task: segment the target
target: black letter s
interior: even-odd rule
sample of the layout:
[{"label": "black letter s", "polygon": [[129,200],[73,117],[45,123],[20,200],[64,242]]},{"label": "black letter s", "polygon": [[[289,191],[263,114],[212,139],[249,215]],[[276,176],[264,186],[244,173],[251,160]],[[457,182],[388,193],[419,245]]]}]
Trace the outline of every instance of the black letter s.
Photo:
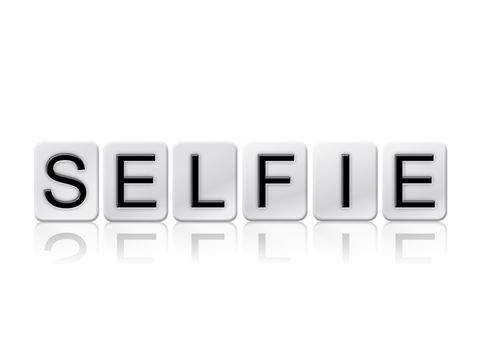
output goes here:
[{"label": "black letter s", "polygon": [[46,168],[48,176],[55,181],[65,184],[67,184],[77,188],[79,192],[77,198],[71,201],[62,201],[55,198],[52,193],[52,189],[47,189],[44,191],[47,201],[53,206],[65,209],[72,209],[82,204],[86,198],[87,194],[87,190],[84,184],[79,180],[66,176],[57,174],[54,169],[56,163],[60,161],[70,161],[76,164],[78,170],[85,170],[85,166],[83,162],[79,157],[72,154],[58,154],[49,159]]}]

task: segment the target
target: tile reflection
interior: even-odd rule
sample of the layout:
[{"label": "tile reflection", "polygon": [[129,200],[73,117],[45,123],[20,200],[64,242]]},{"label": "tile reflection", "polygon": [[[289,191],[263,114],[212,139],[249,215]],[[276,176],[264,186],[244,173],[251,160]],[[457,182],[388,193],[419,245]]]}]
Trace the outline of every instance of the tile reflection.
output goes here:
[{"label": "tile reflection", "polygon": [[428,222],[410,222],[396,223],[392,222],[385,225],[383,231],[383,248],[388,255],[394,258],[397,263],[429,263],[445,255],[447,248],[447,231],[445,225],[438,222],[434,223]]},{"label": "tile reflection", "polygon": [[376,226],[369,222],[318,222],[309,233],[302,222],[249,222],[243,228],[242,233],[238,238],[236,225],[229,223],[177,223],[170,231],[164,223],[141,223],[124,222],[105,225],[100,243],[97,225],[90,223],[40,223],[35,227],[34,244],[36,255],[46,262],[67,263],[92,260],[101,255],[105,260],[120,263],[155,263],[170,259],[197,263],[212,262],[217,263],[239,258],[238,249],[238,242],[242,243],[239,253],[244,259],[264,263],[285,263],[309,259],[326,262],[353,263],[376,260],[383,257],[399,263],[425,263],[434,262],[446,255],[447,237],[447,230],[443,223],[435,222],[392,222],[385,225],[379,239]]},{"label": "tile reflection", "polygon": [[255,259],[261,263],[287,263],[292,260],[306,255],[307,251],[307,231],[305,225],[299,222],[250,222],[245,225],[243,233],[244,253],[247,256]]},{"label": "tile reflection", "polygon": [[96,256],[98,253],[99,244],[98,239],[98,229],[96,225],[92,223],[40,223],[36,225],[34,232],[34,249],[38,256],[46,261],[58,263],[68,263],[77,262],[86,258]]},{"label": "tile reflection", "polygon": [[166,226],[161,223],[108,223],[105,227],[103,237],[104,256],[108,257],[112,257],[119,263],[152,263],[161,258],[166,256],[168,251],[168,231]]},{"label": "tile reflection", "polygon": [[316,258],[323,260],[327,260],[348,263],[354,261],[372,259],[377,255],[377,229],[375,225],[369,222],[331,222],[327,223],[321,222],[315,225],[313,235],[312,251]]},{"label": "tile reflection", "polygon": [[195,263],[209,261],[218,261],[220,257],[224,259],[234,257],[237,251],[237,233],[236,226],[230,223],[209,223],[203,222],[201,223],[178,223],[174,226],[173,233],[173,241],[172,252],[176,257],[189,259]]}]

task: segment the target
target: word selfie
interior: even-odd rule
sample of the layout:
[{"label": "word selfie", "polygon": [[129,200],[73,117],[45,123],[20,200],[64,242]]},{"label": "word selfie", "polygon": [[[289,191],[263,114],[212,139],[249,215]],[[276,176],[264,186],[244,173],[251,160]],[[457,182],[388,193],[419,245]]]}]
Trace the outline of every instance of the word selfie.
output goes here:
[{"label": "word selfie", "polygon": [[[179,143],[173,149],[172,166],[172,208],[175,219],[179,221],[231,221],[237,216],[237,148],[233,143],[207,142],[203,143]],[[110,221],[163,221],[168,215],[168,149],[164,143],[110,143],[103,149],[103,206],[105,218]],[[314,149],[312,159],[313,214],[317,220],[372,220],[377,216],[378,178],[377,146],[370,143],[320,143]],[[39,221],[94,221],[99,211],[99,147],[93,143],[41,143],[35,148],[35,215]],[[442,220],[447,214],[447,150],[443,143],[391,143],[382,148],[382,180],[383,216],[389,220]],[[242,204],[244,217],[251,221],[274,220],[303,220],[307,213],[307,147],[301,143],[250,143],[243,148]]]}]

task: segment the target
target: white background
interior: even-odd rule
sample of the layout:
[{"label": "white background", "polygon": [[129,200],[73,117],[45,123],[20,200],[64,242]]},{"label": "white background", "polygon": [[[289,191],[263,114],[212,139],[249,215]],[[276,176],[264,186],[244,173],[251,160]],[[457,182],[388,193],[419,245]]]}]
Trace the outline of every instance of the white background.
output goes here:
[{"label": "white background", "polygon": [[[477,1],[369,1],[267,1],[263,0],[223,1],[41,1],[1,0],[0,5],[1,226],[0,243],[0,349],[358,349],[478,349],[481,307],[479,211],[480,177],[478,125],[481,109],[481,4]],[[243,257],[242,246],[244,220],[240,214],[235,222],[239,247],[237,255],[191,264],[168,258],[153,264],[119,264],[103,254],[104,218],[98,218],[99,254],[74,264],[54,264],[49,253],[35,248],[33,204],[33,148],[40,141],[96,141],[101,148],[109,141],[163,141],[171,147],[178,141],[232,141],[238,145],[241,158],[243,145],[251,141],[303,141],[310,152],[318,141],[373,141],[381,148],[388,141],[442,141],[448,146],[449,185],[447,253],[430,264],[399,264],[383,251],[382,229],[385,222],[381,215],[374,221],[378,229],[379,251],[368,264],[320,262],[311,255],[288,264],[259,264]],[[310,211],[304,223],[310,240],[315,222]],[[171,239],[174,222],[170,213],[166,223]]]}]

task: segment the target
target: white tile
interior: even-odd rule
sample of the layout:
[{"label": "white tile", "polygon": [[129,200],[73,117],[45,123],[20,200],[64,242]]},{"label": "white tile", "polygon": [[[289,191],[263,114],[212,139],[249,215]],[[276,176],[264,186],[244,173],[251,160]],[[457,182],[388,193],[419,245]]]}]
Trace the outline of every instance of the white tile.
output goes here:
[{"label": "white tile", "polygon": [[161,221],[167,216],[168,210],[168,159],[167,146],[159,142],[154,143],[112,143],[106,146],[104,150],[104,214],[107,220],[112,221]]},{"label": "white tile", "polygon": [[213,142],[211,143],[179,143],[174,147],[173,156],[173,215],[179,221],[231,221],[236,217],[237,211],[237,148],[233,143]]},{"label": "white tile", "polygon": [[41,143],[35,149],[35,186],[34,190],[35,214],[39,221],[94,221],[98,215],[98,146],[93,143]]},{"label": "white tile", "polygon": [[[306,216],[307,210],[307,151],[305,145],[301,143],[253,143],[245,146],[243,158],[243,212],[246,219],[251,220],[301,220]],[[280,181],[284,183],[269,183],[273,181]]]},{"label": "white tile", "polygon": [[377,147],[371,143],[321,143],[315,147],[313,159],[313,191],[314,205],[313,209],[314,215],[318,220],[373,220],[377,214]]},{"label": "white tile", "polygon": [[383,214],[387,220],[441,220],[447,215],[447,151],[445,145],[441,143],[393,143],[385,146],[383,150]]}]

